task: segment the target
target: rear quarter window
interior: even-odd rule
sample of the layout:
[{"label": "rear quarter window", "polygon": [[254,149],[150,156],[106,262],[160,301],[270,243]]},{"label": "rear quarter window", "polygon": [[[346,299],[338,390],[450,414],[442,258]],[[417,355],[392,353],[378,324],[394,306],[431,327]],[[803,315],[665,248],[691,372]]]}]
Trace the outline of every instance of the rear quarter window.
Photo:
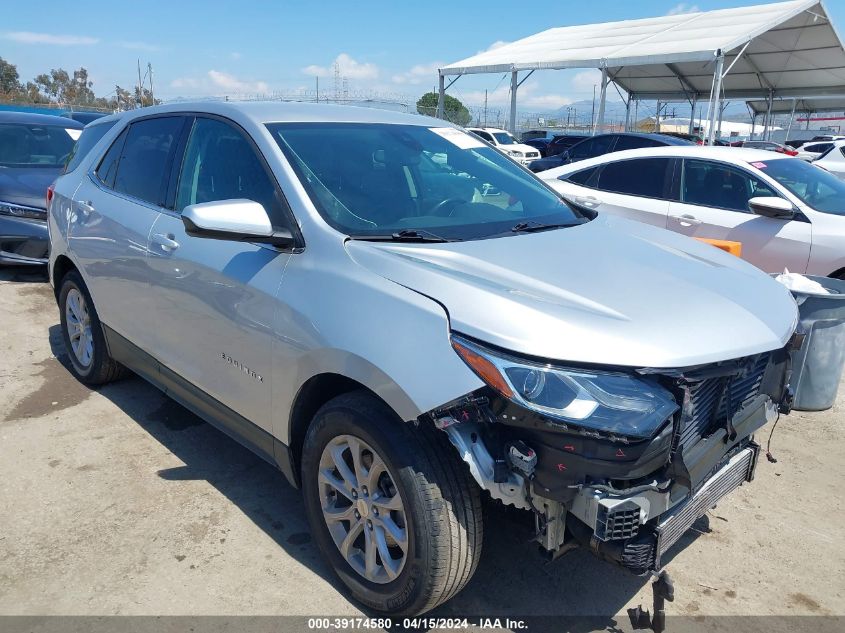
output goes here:
[{"label": "rear quarter window", "polygon": [[87,127],[82,132],[81,136],[77,140],[73,148],[66,164],[64,172],[67,173],[75,170],[91,150],[116,123],[116,121]]}]

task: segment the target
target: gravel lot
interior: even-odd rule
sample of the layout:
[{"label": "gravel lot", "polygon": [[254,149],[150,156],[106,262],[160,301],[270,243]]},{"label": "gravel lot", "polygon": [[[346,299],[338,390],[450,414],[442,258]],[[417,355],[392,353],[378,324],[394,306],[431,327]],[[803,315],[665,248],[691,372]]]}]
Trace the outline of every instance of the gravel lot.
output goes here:
[{"label": "gravel lot", "polygon": [[[0,614],[151,615],[249,614],[354,615],[359,613],[322,562],[310,537],[299,494],[276,471],[136,377],[92,391],[76,381],[65,367],[54,298],[43,276],[18,269],[0,269],[0,546]],[[824,413],[796,413],[781,419],[773,443],[776,465],[761,459],[756,480],[730,496],[676,546],[669,566],[678,596],[667,612],[688,615],[845,615],[845,414],[845,388],[835,408]],[[519,516],[491,506],[487,517],[485,551],[477,574],[465,591],[437,612],[442,615],[522,616],[532,614],[606,616],[609,627],[627,607],[652,603],[648,580],[635,577],[579,551],[547,565],[528,542],[530,525]]]}]

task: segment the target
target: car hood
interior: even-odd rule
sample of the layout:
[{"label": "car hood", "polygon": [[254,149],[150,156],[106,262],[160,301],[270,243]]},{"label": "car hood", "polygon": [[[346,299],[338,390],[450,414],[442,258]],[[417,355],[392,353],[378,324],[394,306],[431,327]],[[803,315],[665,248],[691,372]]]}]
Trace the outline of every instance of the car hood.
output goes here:
[{"label": "car hood", "polygon": [[452,330],[513,352],[551,360],[621,366],[664,368],[686,367],[749,355],[783,347],[797,324],[797,307],[788,290],[751,265],[713,247],[661,229],[602,214],[584,225],[564,229],[492,239],[428,245],[347,241],[348,253],[358,264],[379,275],[429,297],[446,307]]},{"label": "car hood", "polygon": [[41,209],[46,209],[46,195],[47,189],[60,174],[61,168],[45,167],[26,168],[0,167],[0,201],[23,205]]},{"label": "car hood", "polygon": [[512,149],[517,150],[523,152],[540,152],[540,149],[525,144],[521,144],[517,143],[518,144],[504,145],[500,146],[504,149]]}]

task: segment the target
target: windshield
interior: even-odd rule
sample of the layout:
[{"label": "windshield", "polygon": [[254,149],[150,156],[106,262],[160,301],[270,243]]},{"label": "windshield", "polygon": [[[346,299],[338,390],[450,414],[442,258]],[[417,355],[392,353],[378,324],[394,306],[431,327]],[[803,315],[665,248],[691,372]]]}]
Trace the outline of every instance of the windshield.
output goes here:
[{"label": "windshield", "polygon": [[62,167],[73,147],[75,140],[79,135],[81,130],[52,125],[9,123],[0,123],[0,165],[7,167]]},{"label": "windshield", "polygon": [[516,143],[515,139],[509,134],[504,132],[498,133],[493,133],[493,135],[496,139],[499,145],[508,145]]},{"label": "windshield", "polygon": [[821,168],[799,159],[781,159],[751,164],[772,178],[810,207],[820,212],[838,215],[845,215],[845,183],[830,173]]},{"label": "windshield", "polygon": [[334,123],[280,123],[267,126],[296,172],[318,211],[328,223],[341,232],[354,237],[381,236],[396,232],[421,231],[448,239],[475,239],[511,233],[511,228],[522,223],[545,224],[578,224],[585,218],[561,200],[555,192],[519,166],[475,137],[455,128],[431,128],[413,125]]}]

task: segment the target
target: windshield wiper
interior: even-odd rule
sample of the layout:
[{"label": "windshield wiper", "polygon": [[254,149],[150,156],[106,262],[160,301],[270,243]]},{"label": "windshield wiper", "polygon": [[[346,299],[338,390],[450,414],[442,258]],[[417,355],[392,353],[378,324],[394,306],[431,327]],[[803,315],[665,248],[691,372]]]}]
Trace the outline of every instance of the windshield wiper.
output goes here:
[{"label": "windshield wiper", "polygon": [[515,224],[510,230],[513,232],[535,232],[575,226],[582,224],[584,222],[578,221],[563,223],[544,223],[533,221],[526,221]]},{"label": "windshield wiper", "polygon": [[460,241],[456,239],[446,238],[424,230],[412,229],[404,229],[397,232],[381,235],[377,234],[371,235],[364,234],[360,235],[352,236],[352,239],[372,241],[394,241],[417,242],[442,243],[447,242]]}]

